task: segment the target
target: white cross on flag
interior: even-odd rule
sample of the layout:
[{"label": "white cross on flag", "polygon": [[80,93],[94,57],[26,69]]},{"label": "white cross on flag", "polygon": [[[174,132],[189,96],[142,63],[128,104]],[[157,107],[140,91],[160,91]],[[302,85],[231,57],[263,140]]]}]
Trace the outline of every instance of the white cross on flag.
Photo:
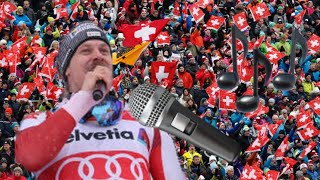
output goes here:
[{"label": "white cross on flag", "polygon": [[253,15],[254,21],[258,21],[259,20],[267,17],[271,15],[269,9],[265,3],[261,3],[257,4],[257,5],[250,8],[248,9],[250,10],[252,15]]},{"label": "white cross on flag", "polygon": [[320,37],[315,34],[313,34],[309,39],[307,42],[307,44],[310,51],[311,49],[311,53],[313,53],[313,54],[318,52],[320,48]]},{"label": "white cross on flag", "polygon": [[48,100],[52,100],[57,101],[62,93],[63,92],[63,88],[60,88],[55,85],[51,82],[48,82],[47,85],[46,93],[46,97]]},{"label": "white cross on flag", "polygon": [[5,68],[7,68],[9,64],[8,63],[5,56],[4,57],[3,53],[0,53],[0,67]]},{"label": "white cross on flag", "polygon": [[278,180],[278,178],[280,174],[280,172],[275,170],[268,170],[265,177],[266,177],[266,180]]},{"label": "white cross on flag", "polygon": [[43,58],[45,57],[47,49],[47,47],[34,47],[36,46],[32,47],[34,56],[35,56],[34,60],[37,61],[39,61],[40,65],[42,66],[44,62],[43,63]]},{"label": "white cross on flag", "polygon": [[239,13],[235,15],[231,18],[233,18],[233,21],[238,28],[242,31],[246,30],[249,26],[247,21],[246,14],[245,12],[240,12],[242,13]]},{"label": "white cross on flag", "polygon": [[297,130],[298,130],[307,126],[308,124],[312,122],[311,116],[312,112],[310,110],[304,111],[304,109],[300,108],[303,110],[297,115],[296,120]]},{"label": "white cross on flag", "polygon": [[196,3],[200,6],[198,7],[206,8],[209,4],[213,4],[214,3],[213,0],[198,0]]},{"label": "white cross on flag", "polygon": [[320,98],[318,95],[318,97],[314,99],[308,103],[309,105],[314,111],[317,115],[320,115]]},{"label": "white cross on flag", "polygon": [[17,53],[24,53],[28,44],[27,43],[28,38],[29,37],[25,36],[19,39],[15,42],[13,43],[11,47],[11,51]]},{"label": "white cross on flag", "polygon": [[270,141],[270,140],[266,133],[264,135],[258,134],[257,138],[255,139],[247,149],[245,152],[248,153],[248,152],[252,152],[261,151],[261,148]]},{"label": "white cross on flag", "polygon": [[149,23],[147,23],[143,25],[125,25],[126,31],[123,32],[125,38],[123,44],[124,46],[129,47],[133,47],[136,45],[146,41],[153,41],[163,29],[166,25],[168,23],[169,19],[163,19],[159,20],[156,20]]},{"label": "white cross on flag", "polygon": [[159,46],[160,45],[170,45],[170,37],[168,32],[166,31],[162,32],[160,32],[156,39],[156,40]]},{"label": "white cross on flag", "polygon": [[256,164],[250,165],[247,163],[244,168],[241,175],[240,176],[240,180],[257,180],[264,179],[263,172]]},{"label": "white cross on flag", "polygon": [[10,14],[16,10],[17,8],[15,5],[7,1],[5,1],[2,6],[2,7],[5,12],[5,13]]},{"label": "white cross on flag", "polygon": [[275,51],[267,52],[267,54],[265,55],[269,60],[271,63],[272,64],[278,64],[278,61],[284,57],[285,55],[286,54],[277,50]]},{"label": "white cross on flag", "polygon": [[35,87],[35,84],[33,83],[28,82],[21,84],[21,86],[19,88],[18,92],[17,99],[23,99],[28,100],[30,97]]},{"label": "white cross on flag", "polygon": [[306,127],[296,132],[303,141],[305,141],[317,135],[318,135],[319,131],[316,127],[314,127],[313,123],[308,123]]},{"label": "white cross on flag", "polygon": [[209,103],[210,104],[214,106],[215,106],[215,101],[219,94],[218,93],[220,89],[218,86],[216,81],[214,82],[213,82],[210,86],[205,89],[209,97],[208,101]]},{"label": "white cross on flag", "polygon": [[261,101],[260,101],[259,105],[257,109],[255,111],[251,112],[245,114],[245,117],[252,118],[253,118],[262,114],[264,114],[268,112],[269,112],[269,108],[268,106],[264,106]]},{"label": "white cross on flag", "polygon": [[282,142],[278,148],[275,153],[275,156],[278,158],[282,158],[284,157],[284,153],[288,150],[289,150],[289,146],[288,139],[289,135],[287,135]]},{"label": "white cross on flag", "polygon": [[200,6],[196,3],[195,3],[189,7],[190,14],[191,14],[194,19],[196,23],[198,23],[203,19],[205,14],[203,12],[199,7]]},{"label": "white cross on flag", "polygon": [[219,105],[220,109],[223,109],[235,111],[236,107],[236,94],[233,92],[231,92],[223,90],[220,89],[219,92],[220,95],[219,100]]},{"label": "white cross on flag", "polygon": [[168,79],[169,82],[172,82],[175,74],[176,67],[176,63],[174,62],[152,62],[151,67],[151,83],[159,85],[161,82],[167,79]]},{"label": "white cross on flag", "polygon": [[248,46],[248,50],[249,52],[253,52],[254,47],[255,48],[259,48],[264,40],[265,38],[265,37],[263,34],[259,39],[254,42],[250,41]]},{"label": "white cross on flag", "polygon": [[[242,52],[244,49],[242,42],[238,39],[236,39],[236,47],[237,51]],[[232,50],[232,37],[226,42],[228,42]]]},{"label": "white cross on flag", "polygon": [[301,153],[299,156],[299,158],[303,159],[303,158],[311,152],[315,147],[317,145],[316,142],[312,141],[313,142],[310,142],[307,146]]},{"label": "white cross on flag", "polygon": [[10,50],[5,50],[4,49],[3,54],[5,57],[8,64],[10,73],[16,73],[16,67],[18,64],[18,59],[20,60],[20,58],[18,58],[18,55],[17,53],[14,53]]},{"label": "white cross on flag", "polygon": [[42,77],[38,76],[39,77],[35,77],[34,76],[33,81],[35,84],[37,88],[40,93],[40,94],[44,94],[45,96],[46,93],[44,83]]},{"label": "white cross on flag", "polygon": [[225,21],[225,18],[224,17],[216,16],[212,15],[208,21],[207,22],[207,27],[208,29],[212,29],[216,31],[218,31],[218,30]]},{"label": "white cross on flag", "polygon": [[177,2],[175,2],[174,5],[173,14],[178,17],[180,16],[180,4]]},{"label": "white cross on flag", "polygon": [[284,173],[288,171],[291,173],[293,173],[293,168],[292,170],[293,166],[298,162],[296,160],[288,157],[284,157],[284,160],[286,164],[286,168],[285,166],[280,174],[280,176]]}]

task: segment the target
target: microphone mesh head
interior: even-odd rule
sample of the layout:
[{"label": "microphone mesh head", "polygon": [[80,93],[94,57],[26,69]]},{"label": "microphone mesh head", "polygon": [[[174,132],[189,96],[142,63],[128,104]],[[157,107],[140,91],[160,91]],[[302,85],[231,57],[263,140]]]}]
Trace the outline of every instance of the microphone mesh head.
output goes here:
[{"label": "microphone mesh head", "polygon": [[140,120],[140,117],[146,107],[147,103],[151,100],[152,97],[156,91],[157,88],[163,88],[156,85],[150,84],[143,84],[138,86],[138,87],[134,89],[129,99],[129,105],[130,111],[132,115],[135,119],[139,120],[139,122],[146,126],[153,127],[155,126],[160,116],[167,104],[170,98],[170,94],[167,90],[162,94],[158,94],[159,99],[156,99],[156,105],[153,107],[149,117],[147,121],[143,120]]}]

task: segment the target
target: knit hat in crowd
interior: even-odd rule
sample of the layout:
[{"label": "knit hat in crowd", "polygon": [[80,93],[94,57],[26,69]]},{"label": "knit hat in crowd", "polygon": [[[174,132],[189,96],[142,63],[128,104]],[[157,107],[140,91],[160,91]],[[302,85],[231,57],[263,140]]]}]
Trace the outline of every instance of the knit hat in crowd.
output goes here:
[{"label": "knit hat in crowd", "polygon": [[13,171],[14,172],[19,171],[21,175],[22,173],[23,175],[23,171],[21,167],[15,167]]},{"label": "knit hat in crowd", "polygon": [[63,77],[65,81],[65,72],[70,63],[72,57],[80,45],[88,40],[96,39],[97,40],[101,40],[105,42],[105,43],[109,45],[108,39],[107,38],[102,29],[101,29],[95,24],[89,21],[86,21],[82,22],[77,26],[71,30],[69,34],[65,36],[64,37],[61,41],[59,50],[58,54],[56,58],[56,62],[57,68],[60,73]]}]

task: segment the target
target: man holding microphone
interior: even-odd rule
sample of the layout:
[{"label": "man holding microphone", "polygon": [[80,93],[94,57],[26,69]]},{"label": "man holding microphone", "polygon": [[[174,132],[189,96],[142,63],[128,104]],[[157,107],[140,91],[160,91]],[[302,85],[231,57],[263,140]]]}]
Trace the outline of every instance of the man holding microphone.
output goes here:
[{"label": "man holding microphone", "polygon": [[[63,100],[55,112],[48,112],[29,115],[22,121],[20,131],[17,135],[16,144],[16,161],[20,163],[35,174],[37,179],[41,180],[60,179],[144,179],[186,179],[179,165],[173,142],[169,135],[156,129],[148,128],[141,125],[125,111],[119,105],[116,99],[106,96],[111,88],[113,75],[111,51],[107,38],[101,29],[91,22],[83,22],[76,27],[61,41],[58,55],[56,59],[57,68],[64,81],[65,91]],[[97,86],[105,86],[103,94],[106,98],[95,101],[92,94]],[[105,113],[113,113],[112,119],[104,119]]]}]

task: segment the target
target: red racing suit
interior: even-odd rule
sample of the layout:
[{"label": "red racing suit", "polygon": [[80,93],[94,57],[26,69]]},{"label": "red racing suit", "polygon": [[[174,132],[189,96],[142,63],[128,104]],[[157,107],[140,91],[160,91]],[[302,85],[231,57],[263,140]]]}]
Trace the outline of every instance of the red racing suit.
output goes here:
[{"label": "red racing suit", "polygon": [[72,96],[69,100],[65,100],[56,112],[36,113],[29,115],[22,120],[20,132],[17,134],[16,145],[16,161],[19,162],[29,170],[35,173],[37,179],[42,180],[60,179],[64,180],[91,179],[137,179],[146,180],[155,179],[159,180],[166,179],[186,179],[179,165],[178,160],[172,139],[167,133],[151,128],[145,127],[131,117],[128,111],[124,110],[122,114],[122,118],[116,125],[108,127],[99,126],[95,120],[87,122],[83,124],[78,122],[80,118],[84,116],[95,103],[92,99],[92,93],[81,91]]}]

